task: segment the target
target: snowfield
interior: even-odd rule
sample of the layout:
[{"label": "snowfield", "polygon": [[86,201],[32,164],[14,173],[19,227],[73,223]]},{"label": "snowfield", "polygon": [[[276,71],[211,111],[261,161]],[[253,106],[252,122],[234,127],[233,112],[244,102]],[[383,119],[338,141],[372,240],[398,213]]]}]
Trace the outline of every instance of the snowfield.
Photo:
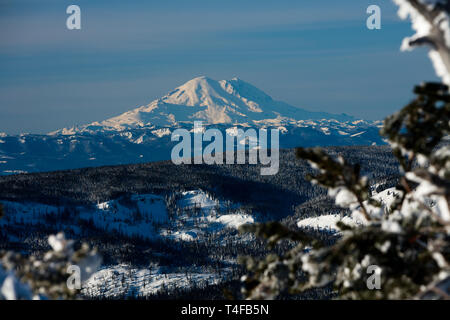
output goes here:
[{"label": "snowfield", "polygon": [[298,221],[297,226],[300,228],[310,228],[314,229],[333,233],[338,231],[337,223],[341,221],[347,225],[354,226],[363,223],[355,221],[352,217],[336,215],[323,215],[323,216],[308,218]]},{"label": "snowfield", "polygon": [[224,280],[225,274],[221,275],[210,273],[201,273],[200,271],[190,270],[189,274],[185,273],[167,272],[161,268],[155,267],[151,267],[148,269],[141,269],[133,268],[128,265],[119,265],[115,266],[106,267],[95,273],[82,285],[82,292],[85,296],[94,298],[101,296],[106,298],[129,297],[143,297],[157,293],[162,290],[190,287],[196,286],[199,287],[207,285],[216,284]]},{"label": "snowfield", "polygon": [[223,215],[217,218],[209,216],[208,219],[211,223],[218,223],[223,225],[227,228],[232,228],[237,229],[241,226],[245,224],[251,224],[255,222],[253,217],[245,214],[229,214],[227,215]]},{"label": "snowfield", "polygon": [[[323,215],[321,216],[308,218],[299,220],[296,225],[300,228],[311,228],[327,232],[338,232],[337,223],[341,222],[347,225],[352,226],[364,225],[365,221],[358,217],[354,217],[337,215]],[[382,208],[381,208],[384,212],[388,211],[390,207],[397,198],[401,196],[401,192],[393,188],[389,188],[378,193],[373,194],[372,197],[373,199],[378,201],[382,204]]]},{"label": "snowfield", "polygon": [[198,190],[183,192],[181,198],[178,202],[179,207],[181,208],[183,213],[178,218],[177,223],[176,232],[170,234],[169,230],[164,230],[162,235],[175,240],[188,241],[196,241],[201,240],[209,234],[218,232],[227,229],[238,229],[241,225],[255,222],[254,217],[240,211],[238,204],[228,205],[213,199],[205,193]]}]

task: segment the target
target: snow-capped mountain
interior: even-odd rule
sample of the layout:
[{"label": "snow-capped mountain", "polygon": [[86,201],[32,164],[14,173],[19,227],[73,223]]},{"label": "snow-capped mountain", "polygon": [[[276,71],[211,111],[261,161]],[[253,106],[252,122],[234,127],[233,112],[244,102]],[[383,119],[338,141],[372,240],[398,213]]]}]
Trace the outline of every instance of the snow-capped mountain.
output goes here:
[{"label": "snow-capped mountain", "polygon": [[239,124],[245,126],[260,126],[266,124],[293,122],[300,120],[319,120],[323,119],[343,121],[356,120],[344,114],[337,115],[320,112],[313,112],[295,107],[283,102],[273,100],[270,96],[248,83],[237,78],[217,81],[206,77],[198,77],[183,84],[163,97],[145,105],[101,122],[96,122],[76,128],[58,130],[54,133],[70,134],[81,132],[116,131],[121,131],[154,126],[159,127],[171,127],[183,124],[190,124],[194,121],[202,121],[206,124]]},{"label": "snow-capped mountain", "polygon": [[280,130],[280,148],[291,148],[299,146],[361,145],[384,144],[378,133],[380,123],[360,120],[344,114],[332,114],[301,109],[273,99],[261,90],[238,78],[217,81],[206,77],[198,77],[187,82],[161,98],[112,118],[78,127],[66,128],[45,135],[23,134],[16,136],[0,135],[0,174],[8,174],[24,172],[47,171],[105,165],[125,164],[170,159],[170,153],[174,144],[171,140],[171,133],[178,128],[193,130],[193,121],[202,121],[206,127],[213,127],[227,134],[239,128],[274,128]]}]

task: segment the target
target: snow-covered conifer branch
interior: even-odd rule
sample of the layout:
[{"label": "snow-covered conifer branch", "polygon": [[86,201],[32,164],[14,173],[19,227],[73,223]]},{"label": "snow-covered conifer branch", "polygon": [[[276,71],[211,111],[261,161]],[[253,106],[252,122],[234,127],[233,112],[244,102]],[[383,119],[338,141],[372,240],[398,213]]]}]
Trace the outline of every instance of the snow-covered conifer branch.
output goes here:
[{"label": "snow-covered conifer branch", "polygon": [[430,47],[429,56],[433,63],[436,73],[442,80],[445,84],[450,85],[450,20],[449,16],[450,10],[450,2],[446,0],[393,0],[399,7],[398,15],[403,19],[411,18],[412,26],[416,33],[411,37],[405,38],[400,49],[404,50],[410,50],[418,46],[426,45]]}]

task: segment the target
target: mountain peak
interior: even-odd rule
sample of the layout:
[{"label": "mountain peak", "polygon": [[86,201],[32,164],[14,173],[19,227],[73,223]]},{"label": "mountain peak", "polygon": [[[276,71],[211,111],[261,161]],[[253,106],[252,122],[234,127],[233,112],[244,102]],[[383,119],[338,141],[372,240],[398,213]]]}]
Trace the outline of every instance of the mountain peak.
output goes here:
[{"label": "mountain peak", "polygon": [[215,108],[231,107],[237,109],[248,109],[253,112],[261,112],[261,109],[256,106],[263,102],[272,101],[272,98],[260,90],[248,83],[238,78],[234,78],[230,80],[214,80],[205,76],[201,76],[193,79],[180,86],[161,99],[164,102],[169,104],[191,106],[205,106]]},{"label": "mountain peak", "polygon": [[211,102],[211,96],[217,96],[216,89],[217,91],[217,81],[216,81],[204,76],[193,79],[178,87],[162,98],[161,100],[166,103],[178,105],[192,106],[201,105],[205,105]]},{"label": "mountain peak", "polygon": [[193,123],[193,121],[202,121],[207,124],[237,124],[258,126],[284,122],[294,123],[299,120],[332,119],[340,121],[355,120],[351,117],[342,115],[335,115],[319,112],[307,111],[273,99],[263,91],[237,77],[227,80],[215,80],[205,76],[200,76],[186,82],[161,98],[153,101],[149,104],[124,113],[116,117],[100,122],[95,122],[74,131],[99,131],[103,130],[110,131],[120,131],[134,128],[153,127],[170,127],[182,123]]}]

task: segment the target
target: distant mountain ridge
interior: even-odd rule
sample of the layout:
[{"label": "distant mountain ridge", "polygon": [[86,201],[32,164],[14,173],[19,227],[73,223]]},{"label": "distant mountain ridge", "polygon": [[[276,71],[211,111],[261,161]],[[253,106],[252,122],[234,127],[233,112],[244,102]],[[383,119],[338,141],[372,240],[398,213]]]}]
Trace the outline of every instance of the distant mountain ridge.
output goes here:
[{"label": "distant mountain ridge", "polygon": [[212,127],[219,129],[225,135],[237,128],[271,128],[280,130],[280,148],[292,148],[298,146],[379,145],[384,143],[378,132],[381,122],[360,120],[344,114],[332,114],[301,109],[273,99],[261,90],[246,82],[237,78],[217,81],[206,77],[197,77],[178,87],[161,98],[155,100],[147,105],[136,108],[115,117],[81,126],[57,130],[46,135],[24,134],[13,136],[0,133],[0,174],[11,174],[25,172],[48,171],[106,165],[125,164],[164,160],[169,160],[171,150],[175,143],[171,141],[171,133],[178,128],[193,130],[193,121],[202,121],[207,128]]}]

